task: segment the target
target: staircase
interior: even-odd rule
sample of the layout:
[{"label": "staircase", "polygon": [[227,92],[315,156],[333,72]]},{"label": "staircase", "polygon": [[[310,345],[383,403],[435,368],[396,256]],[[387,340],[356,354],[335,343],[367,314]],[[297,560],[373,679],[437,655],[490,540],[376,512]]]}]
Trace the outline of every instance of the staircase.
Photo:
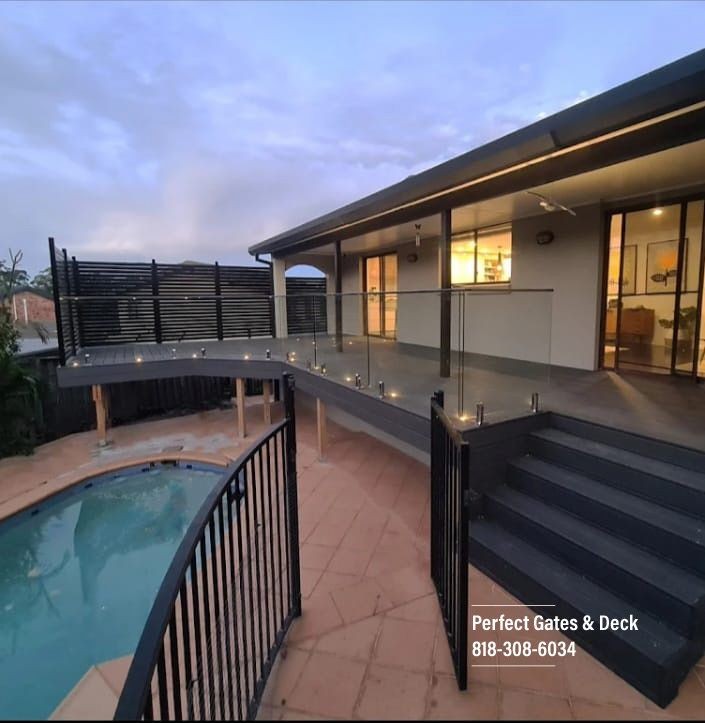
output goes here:
[{"label": "staircase", "polygon": [[638,617],[638,631],[578,631],[568,633],[578,644],[663,708],[677,695],[678,687],[705,648],[705,454],[569,418],[550,415],[550,425],[528,434],[526,455],[508,461],[505,482],[484,495],[483,516],[471,522],[470,561],[522,601],[537,604],[556,603],[551,615],[581,619],[585,616]]}]

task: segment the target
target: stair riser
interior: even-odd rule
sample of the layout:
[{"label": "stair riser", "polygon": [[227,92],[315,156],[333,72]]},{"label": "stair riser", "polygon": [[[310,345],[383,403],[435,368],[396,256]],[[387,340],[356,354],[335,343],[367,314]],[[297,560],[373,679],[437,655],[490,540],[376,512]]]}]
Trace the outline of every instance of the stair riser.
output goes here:
[{"label": "stair riser", "polygon": [[668,507],[696,516],[705,517],[705,493],[698,491],[656,476],[632,469],[597,456],[570,448],[540,438],[530,438],[529,446],[531,453],[546,460],[575,470],[595,479],[599,479],[617,488],[628,491]]},{"label": "stair riser", "polygon": [[[660,706],[664,707],[672,701],[678,690],[678,680],[682,679],[689,666],[688,661],[681,661],[677,669],[665,670],[630,646],[625,641],[609,631],[587,631],[579,630],[566,632],[567,636],[575,641],[591,654]],[[551,615],[568,618],[582,618],[582,612],[563,600],[553,598],[549,591],[518,568],[499,557],[471,537],[470,544],[470,562],[484,572],[521,601],[532,601],[537,604],[555,603],[556,607],[552,609]]]},{"label": "stair riser", "polygon": [[508,471],[508,482],[516,489],[570,512],[590,523],[601,527],[644,548],[651,550],[685,568],[701,574],[705,574],[705,555],[701,547],[686,539],[615,508],[604,505],[598,501],[553,484],[547,480],[509,466]]},{"label": "stair riser", "polygon": [[674,598],[648,582],[613,564],[607,559],[596,554],[592,550],[565,537],[546,526],[495,499],[487,498],[486,505],[488,516],[544,552],[561,560],[590,579],[646,610],[686,637],[691,639],[702,636],[704,625],[702,612]]}]

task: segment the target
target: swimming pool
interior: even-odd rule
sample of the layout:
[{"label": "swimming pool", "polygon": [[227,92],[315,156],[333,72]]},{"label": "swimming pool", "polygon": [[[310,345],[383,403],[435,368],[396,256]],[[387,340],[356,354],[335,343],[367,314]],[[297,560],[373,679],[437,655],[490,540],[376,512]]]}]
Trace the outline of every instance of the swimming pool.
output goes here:
[{"label": "swimming pool", "polygon": [[139,466],[91,479],[29,511],[23,512],[0,524],[0,718],[47,718],[90,666],[134,652],[159,586],[192,518],[224,471],[216,466],[183,463]]}]

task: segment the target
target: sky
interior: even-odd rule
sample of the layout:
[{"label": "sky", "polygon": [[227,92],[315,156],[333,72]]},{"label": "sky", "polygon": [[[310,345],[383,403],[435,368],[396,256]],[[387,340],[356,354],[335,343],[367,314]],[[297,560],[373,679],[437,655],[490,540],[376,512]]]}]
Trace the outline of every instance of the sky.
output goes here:
[{"label": "sky", "polygon": [[22,249],[31,274],[48,265],[47,236],[79,258],[212,262],[252,264],[248,246],[697,50],[703,46],[704,2],[289,2],[133,3],[0,2],[0,259],[7,258],[7,248]]}]

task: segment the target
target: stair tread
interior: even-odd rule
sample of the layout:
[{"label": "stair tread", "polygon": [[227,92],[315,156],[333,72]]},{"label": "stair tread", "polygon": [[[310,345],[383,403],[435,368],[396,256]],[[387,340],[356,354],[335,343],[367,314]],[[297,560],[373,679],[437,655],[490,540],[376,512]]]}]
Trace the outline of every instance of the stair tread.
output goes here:
[{"label": "stair tread", "polygon": [[593,479],[583,474],[533,456],[528,455],[509,462],[513,466],[548,480],[552,483],[568,489],[602,504],[621,511],[688,540],[695,544],[703,547],[705,553],[705,521],[663,506],[649,500]]},{"label": "stair tread", "polygon": [[[470,535],[473,540],[489,549],[510,564],[522,570],[559,600],[563,600],[583,615],[590,615],[594,621],[602,614],[614,618],[626,618],[633,613],[638,619],[638,634],[618,630],[611,632],[641,654],[661,666],[669,667],[689,651],[689,642],[683,637],[638,608],[584,577],[566,565],[544,553],[498,524],[488,520],[477,520],[472,523]],[[531,600],[537,604],[546,604],[552,600]]]},{"label": "stair tread", "polygon": [[705,597],[705,580],[652,553],[640,548],[539,499],[503,485],[487,496],[536,522],[565,539],[583,547],[629,573],[644,580],[672,597],[689,605],[696,604]]},{"label": "stair tread", "polygon": [[705,474],[672,464],[658,460],[600,442],[574,435],[555,428],[546,428],[533,432],[531,436],[559,444],[577,451],[600,457],[614,463],[635,469],[646,474],[658,477],[680,484],[697,491],[705,492]]}]

